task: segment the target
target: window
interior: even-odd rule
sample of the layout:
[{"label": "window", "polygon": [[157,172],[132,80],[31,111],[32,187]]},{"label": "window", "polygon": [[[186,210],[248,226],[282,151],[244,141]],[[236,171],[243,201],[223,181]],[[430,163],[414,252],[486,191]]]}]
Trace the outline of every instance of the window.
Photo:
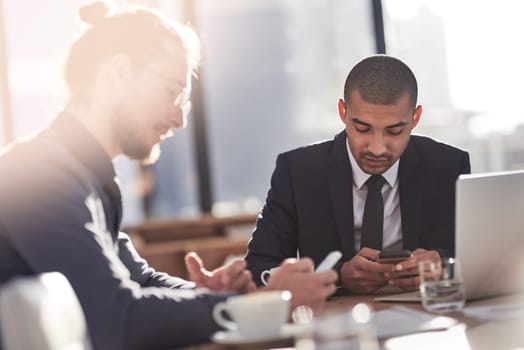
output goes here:
[{"label": "window", "polygon": [[343,128],[337,113],[337,101],[343,94],[343,85],[350,68],[363,57],[373,53],[375,44],[370,2],[358,0],[299,0],[293,1],[271,0],[199,0],[197,8],[198,20],[202,38],[204,59],[202,72],[211,164],[212,185],[214,198],[213,213],[220,215],[258,211],[264,201],[277,154],[319,140],[331,138]]},{"label": "window", "polygon": [[[184,11],[182,4],[194,6],[196,21],[203,45],[203,61],[200,80],[210,163],[210,173],[214,215],[225,215],[258,211],[264,201],[277,153],[332,137],[344,127],[338,119],[336,104],[343,91],[343,83],[349,71],[358,60],[375,52],[371,1],[347,0],[209,0],[183,1],[157,0],[135,2],[157,7],[168,15],[180,19]],[[473,172],[524,168],[524,112],[518,104],[524,67],[521,63],[524,49],[520,35],[524,30],[524,25],[520,18],[524,5],[517,1],[503,0],[495,2],[416,0],[383,0],[387,53],[404,59],[414,71],[419,81],[419,102],[424,106],[423,119],[415,131],[462,147],[471,153]],[[15,137],[25,136],[47,125],[61,108],[64,98],[62,67],[68,46],[81,33],[73,15],[85,0],[44,2],[4,0],[4,15],[13,128]],[[115,164],[121,179],[125,209],[124,224],[137,223],[147,218],[160,219],[200,215],[198,170],[195,132],[200,130],[190,115],[188,129],[179,131],[162,145],[162,156],[157,164],[145,168],[123,158],[116,159]]]},{"label": "window", "polygon": [[404,59],[413,69],[419,81],[420,101],[424,108],[423,117],[417,131],[463,147],[470,152],[473,172],[508,170],[524,167],[524,145],[521,141],[524,137],[524,112],[519,104],[524,70],[522,63],[524,51],[521,35],[524,31],[524,23],[520,20],[524,9],[524,3],[507,0],[497,1],[482,1],[395,0],[383,1],[386,40],[388,53]]}]

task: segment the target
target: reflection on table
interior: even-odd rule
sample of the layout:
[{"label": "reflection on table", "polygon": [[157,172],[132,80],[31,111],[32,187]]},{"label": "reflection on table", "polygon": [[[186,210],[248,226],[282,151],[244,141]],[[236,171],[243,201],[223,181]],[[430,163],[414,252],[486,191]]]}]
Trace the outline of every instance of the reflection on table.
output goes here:
[{"label": "reflection on table", "polygon": [[[445,330],[421,332],[380,339],[380,349],[394,350],[401,349],[426,349],[488,350],[513,350],[524,347],[524,295],[510,295],[468,302],[463,312],[452,312],[444,315],[457,320],[456,324]],[[417,311],[424,311],[420,303],[376,302],[373,296],[337,296],[330,299],[327,303],[321,317],[335,316],[350,311],[356,305],[360,303],[366,303],[376,312],[401,306]],[[284,339],[265,342],[230,344],[205,344],[187,349],[204,350],[237,349],[295,349],[295,343],[293,339]]]}]

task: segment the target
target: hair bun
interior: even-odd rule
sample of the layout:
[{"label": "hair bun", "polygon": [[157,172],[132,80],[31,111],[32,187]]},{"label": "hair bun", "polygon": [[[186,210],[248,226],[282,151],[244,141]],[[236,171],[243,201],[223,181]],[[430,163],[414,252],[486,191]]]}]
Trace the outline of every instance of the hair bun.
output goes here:
[{"label": "hair bun", "polygon": [[100,22],[109,16],[110,9],[104,1],[94,1],[96,2],[89,3],[82,6],[78,11],[79,18],[85,23],[89,24],[93,26]]}]

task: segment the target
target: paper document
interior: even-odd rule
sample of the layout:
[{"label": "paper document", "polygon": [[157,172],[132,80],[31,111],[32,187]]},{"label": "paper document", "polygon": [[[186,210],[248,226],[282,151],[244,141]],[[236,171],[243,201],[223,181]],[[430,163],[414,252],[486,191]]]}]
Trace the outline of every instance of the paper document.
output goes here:
[{"label": "paper document", "polygon": [[469,317],[474,317],[483,320],[505,320],[520,319],[524,320],[524,304],[520,303],[514,304],[493,305],[489,305],[472,307],[467,307],[463,309],[463,314]]},{"label": "paper document", "polygon": [[432,331],[439,330],[444,330],[458,324],[457,320],[451,317],[435,315],[427,312],[416,310],[402,306],[394,306],[387,309],[375,312],[373,317],[373,321],[377,330],[377,337],[380,339],[408,334],[418,332]]},{"label": "paper document", "polygon": [[375,301],[396,302],[405,302],[420,303],[421,301],[421,296],[420,291],[415,291],[413,292],[408,292],[392,294],[388,294],[376,296],[374,299]]}]

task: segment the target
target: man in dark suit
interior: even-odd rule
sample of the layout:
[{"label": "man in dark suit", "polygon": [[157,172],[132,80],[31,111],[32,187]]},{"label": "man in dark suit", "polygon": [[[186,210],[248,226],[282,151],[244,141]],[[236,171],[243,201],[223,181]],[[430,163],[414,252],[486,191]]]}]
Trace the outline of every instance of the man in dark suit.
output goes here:
[{"label": "man in dark suit", "polygon": [[[358,63],[349,74],[344,87],[344,99],[338,100],[338,113],[347,130],[336,135],[333,140],[304,147],[278,155],[266,202],[250,241],[246,258],[248,266],[259,285],[261,272],[278,265],[283,259],[297,255],[311,257],[317,265],[331,250],[343,251],[343,257],[337,266],[342,287],[353,293],[373,293],[389,284],[408,291],[418,288],[417,264],[421,259],[439,261],[440,257],[454,255],[454,213],[455,181],[460,174],[470,172],[469,156],[466,152],[423,136],[412,136],[411,132],[420,120],[422,108],[417,102],[417,82],[410,68],[397,58],[377,54]],[[381,264],[373,261],[381,250],[393,250],[406,249],[413,251],[410,259],[396,264]],[[368,194],[372,179],[378,180],[378,200],[370,201]],[[372,219],[377,210],[379,219]],[[378,209],[367,209],[368,205]]]}]

